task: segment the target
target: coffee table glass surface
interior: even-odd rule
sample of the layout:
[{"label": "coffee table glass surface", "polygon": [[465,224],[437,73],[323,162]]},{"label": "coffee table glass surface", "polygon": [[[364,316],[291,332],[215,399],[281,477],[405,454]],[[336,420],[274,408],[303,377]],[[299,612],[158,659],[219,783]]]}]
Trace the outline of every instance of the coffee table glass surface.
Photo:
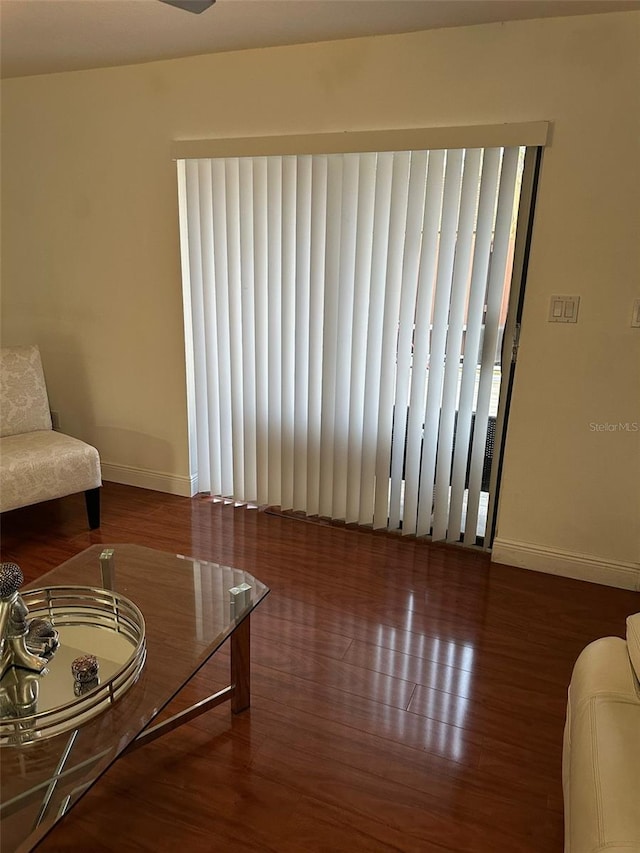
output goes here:
[{"label": "coffee table glass surface", "polygon": [[[124,693],[89,719],[83,718],[57,734],[32,732],[23,743],[4,742],[0,750],[0,832],[3,853],[31,849],[123,752],[158,735],[149,731],[155,718],[227,639],[231,640],[231,685],[210,698],[210,707],[230,698],[232,711],[238,712],[249,706],[249,624],[251,611],[267,596],[269,589],[249,573],[214,563],[127,544],[99,545],[87,549],[21,590],[73,586],[109,589],[136,605],[143,617],[146,659],[134,683]],[[111,565],[101,564],[100,556],[106,548],[114,549]],[[248,586],[243,598],[229,593],[244,584]],[[175,721],[171,729],[187,719]]]}]

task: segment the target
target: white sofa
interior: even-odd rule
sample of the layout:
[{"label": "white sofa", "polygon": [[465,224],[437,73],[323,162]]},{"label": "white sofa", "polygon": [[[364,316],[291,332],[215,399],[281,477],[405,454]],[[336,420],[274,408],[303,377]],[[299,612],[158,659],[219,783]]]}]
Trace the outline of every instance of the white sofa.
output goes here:
[{"label": "white sofa", "polygon": [[640,853],[640,613],[627,618],[627,639],[608,637],[596,640],[583,650],[576,662],[570,682],[563,754],[563,777],[565,824],[565,853]]},{"label": "white sofa", "polygon": [[101,471],[98,450],[84,442],[53,430],[43,370],[38,346],[2,347],[0,355],[0,513],[83,491],[85,495],[89,527],[94,529],[100,526],[100,499]]}]

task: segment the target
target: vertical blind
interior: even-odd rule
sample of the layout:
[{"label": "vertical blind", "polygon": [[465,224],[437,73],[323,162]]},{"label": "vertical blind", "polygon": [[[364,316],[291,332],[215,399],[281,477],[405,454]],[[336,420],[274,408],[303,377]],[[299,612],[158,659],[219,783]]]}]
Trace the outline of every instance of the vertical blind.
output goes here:
[{"label": "vertical blind", "polygon": [[318,516],[441,539],[475,541],[487,427],[509,261],[509,247],[518,197],[520,148],[495,148],[178,160],[178,172],[186,339],[195,412],[198,490],[244,502],[273,505]]}]

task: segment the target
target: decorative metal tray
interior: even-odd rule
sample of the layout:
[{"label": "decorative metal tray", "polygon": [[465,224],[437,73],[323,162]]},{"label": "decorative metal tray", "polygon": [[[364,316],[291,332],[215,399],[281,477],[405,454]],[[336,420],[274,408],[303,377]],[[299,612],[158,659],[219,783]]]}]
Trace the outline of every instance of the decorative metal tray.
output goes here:
[{"label": "decorative metal tray", "polygon": [[[29,611],[29,618],[47,619],[59,634],[59,646],[43,671],[38,673],[14,667],[8,670],[0,681],[0,745],[22,745],[53,736],[78,727],[106,709],[125,693],[138,679],[146,657],[144,617],[134,603],[123,596],[110,590],[78,586],[60,586],[21,592],[21,596]],[[99,660],[98,680],[80,686],[74,679],[71,666],[73,661],[82,655],[93,655]]]}]

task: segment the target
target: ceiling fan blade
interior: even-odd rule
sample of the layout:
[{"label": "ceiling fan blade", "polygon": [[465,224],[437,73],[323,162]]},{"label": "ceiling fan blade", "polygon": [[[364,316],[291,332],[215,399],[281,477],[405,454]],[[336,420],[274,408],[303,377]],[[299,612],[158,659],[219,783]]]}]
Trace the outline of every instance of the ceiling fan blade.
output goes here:
[{"label": "ceiling fan blade", "polygon": [[160,0],[163,2],[174,7],[197,14],[201,13],[212,6],[217,0]]}]

